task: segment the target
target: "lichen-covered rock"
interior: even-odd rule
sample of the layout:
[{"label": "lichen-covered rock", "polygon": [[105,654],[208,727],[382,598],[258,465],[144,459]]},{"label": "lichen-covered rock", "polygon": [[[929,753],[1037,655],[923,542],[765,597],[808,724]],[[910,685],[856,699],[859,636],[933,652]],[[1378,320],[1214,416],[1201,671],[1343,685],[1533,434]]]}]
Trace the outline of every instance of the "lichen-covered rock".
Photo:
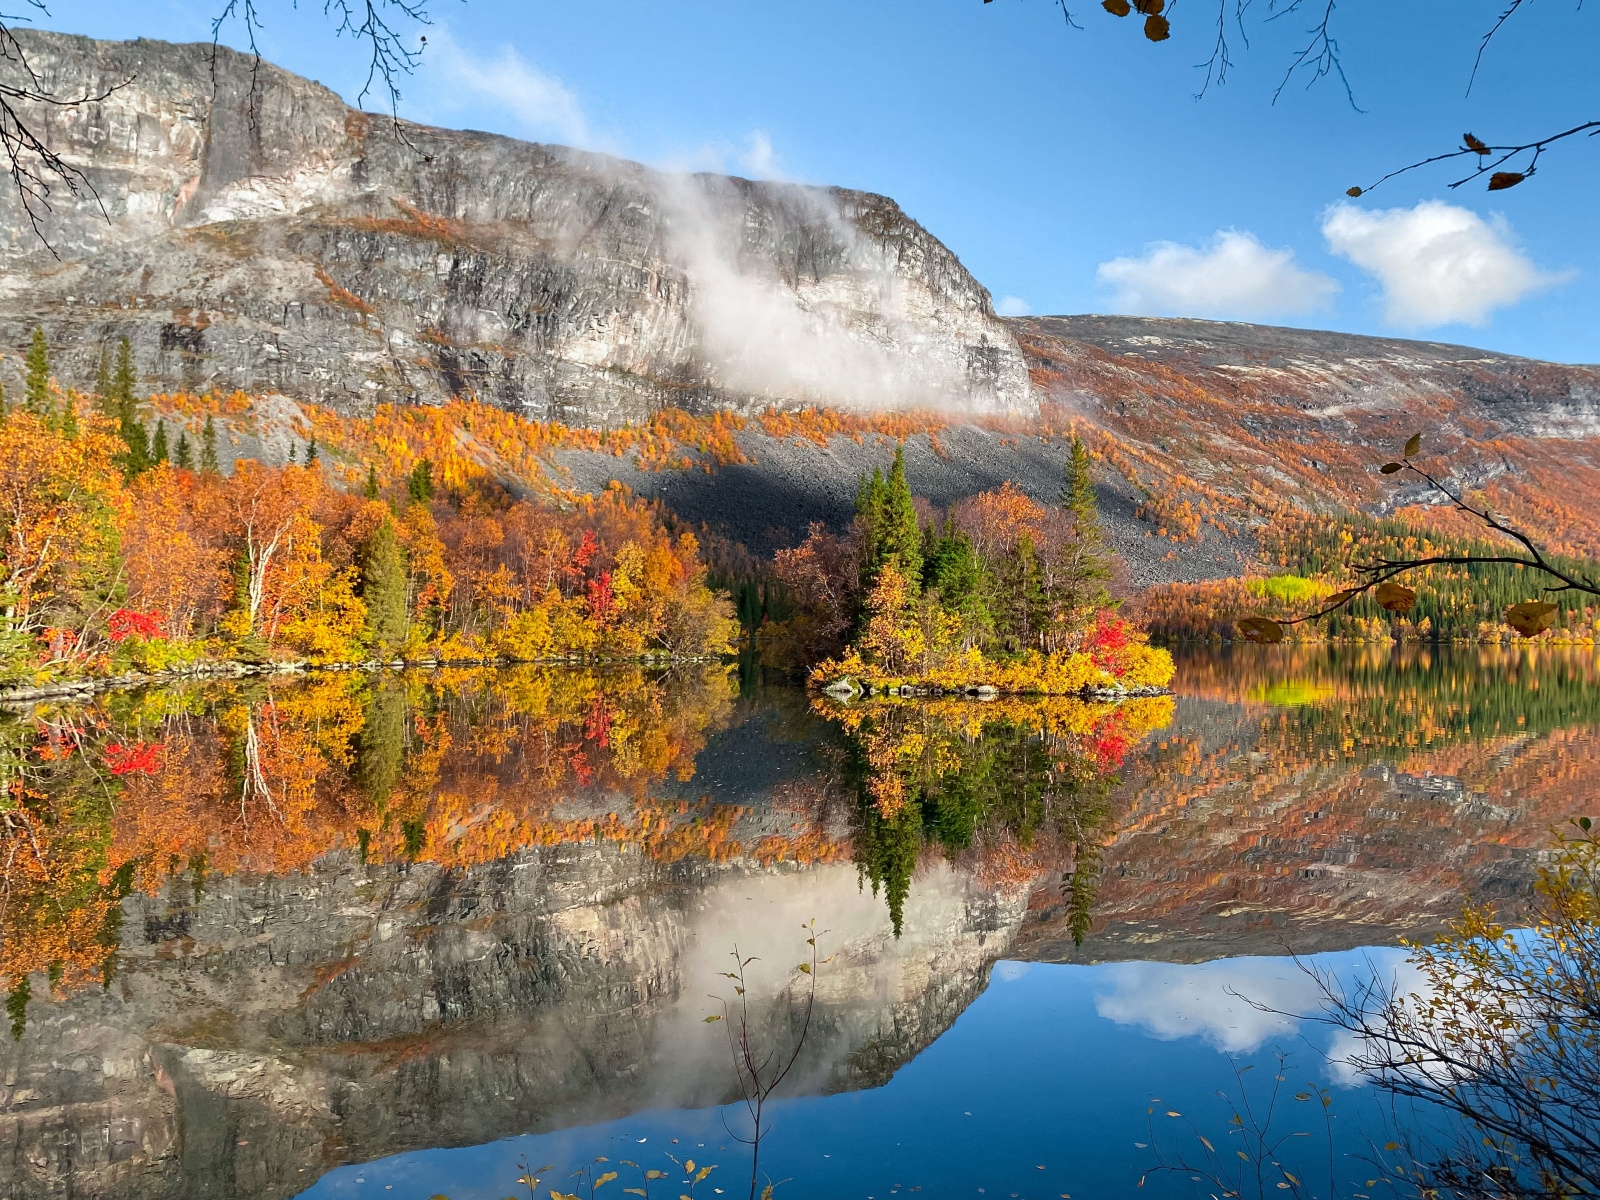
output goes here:
[{"label": "lichen-covered rock", "polygon": [[83,169],[98,195],[74,198],[57,188],[42,227],[60,261],[34,235],[14,189],[1,189],[0,344],[21,344],[36,322],[46,329],[64,382],[91,382],[101,345],[128,335],[147,388],[273,391],[359,413],[382,401],[431,402],[466,394],[541,418],[603,427],[670,404],[693,410],[801,401],[880,406],[946,405],[972,412],[1027,410],[1033,405],[1021,352],[982,288],[948,249],[883,196],[707,175],[667,175],[612,157],[499,137],[392,123],[349,108],[329,89],[231,51],[211,47],[146,41],[120,43],[28,30],[17,32],[33,67],[56,94],[97,94],[120,83],[104,101],[32,113],[51,146]]}]

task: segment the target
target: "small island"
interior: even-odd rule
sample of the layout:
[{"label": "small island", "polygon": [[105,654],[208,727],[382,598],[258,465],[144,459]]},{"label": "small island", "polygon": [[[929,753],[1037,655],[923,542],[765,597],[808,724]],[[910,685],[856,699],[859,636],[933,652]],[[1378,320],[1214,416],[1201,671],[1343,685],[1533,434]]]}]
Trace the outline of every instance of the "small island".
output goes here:
[{"label": "small island", "polygon": [[852,528],[840,538],[815,525],[804,545],[776,556],[773,573],[785,586],[779,617],[763,627],[763,645],[772,660],[809,663],[808,684],[832,697],[960,695],[989,699],[1005,694],[1085,697],[1103,700],[1164,693],[1174,674],[1173,658],[1117,612],[1107,586],[1113,574],[1099,519],[1088,451],[1073,437],[1058,507],[1046,507],[1009,484],[959,502],[942,514],[912,494],[900,451],[886,477],[880,471],[861,481]]}]

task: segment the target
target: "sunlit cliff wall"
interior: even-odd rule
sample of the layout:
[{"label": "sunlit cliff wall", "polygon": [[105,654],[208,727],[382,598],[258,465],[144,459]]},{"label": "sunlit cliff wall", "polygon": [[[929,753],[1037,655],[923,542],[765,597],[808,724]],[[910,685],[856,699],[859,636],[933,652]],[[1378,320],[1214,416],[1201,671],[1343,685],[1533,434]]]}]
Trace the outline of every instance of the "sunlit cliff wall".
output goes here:
[{"label": "sunlit cliff wall", "polygon": [[0,342],[20,345],[37,322],[48,332],[64,382],[91,382],[101,344],[126,334],[148,388],[276,391],[358,413],[381,401],[430,401],[467,394],[544,419],[605,426],[669,405],[697,409],[800,400],[860,406],[947,406],[973,413],[1030,409],[1032,402],[1019,349],[981,288],[950,251],[884,196],[705,175],[666,175],[619,159],[495,136],[392,123],[351,109],[326,88],[228,50],[208,46],[106,41],[20,30],[32,67],[57,95],[109,95],[102,101],[32,113],[51,147],[82,169],[97,196],[54,188],[38,239],[12,188],[0,190],[4,277],[0,287]]}]

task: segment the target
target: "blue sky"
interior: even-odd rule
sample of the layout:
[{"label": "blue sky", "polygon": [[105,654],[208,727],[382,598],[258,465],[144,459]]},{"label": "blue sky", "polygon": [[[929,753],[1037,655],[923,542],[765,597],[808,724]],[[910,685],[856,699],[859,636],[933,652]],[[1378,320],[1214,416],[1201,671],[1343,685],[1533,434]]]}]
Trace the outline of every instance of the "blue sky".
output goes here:
[{"label": "blue sky", "polygon": [[[1250,18],[1228,83],[1195,100],[1215,26],[1213,0],[1181,0],[1172,11],[1174,37],[1157,46],[1143,40],[1136,24],[1075,0],[1073,30],[1051,0],[810,0],[806,3],[662,0],[435,0],[425,66],[406,86],[403,116],[549,141],[576,142],[657,164],[842,185],[887,193],[955,250],[998,300],[1039,313],[1136,311],[1215,316],[1456,341],[1562,361],[1600,362],[1600,225],[1588,218],[1600,186],[1600,142],[1576,140],[1548,155],[1536,180],[1491,196],[1478,184],[1450,191],[1450,165],[1407,175],[1342,208],[1344,188],[1454,144],[1465,129],[1497,142],[1543,134],[1600,115],[1592,58],[1600,13],[1560,0],[1530,6],[1493,43],[1469,96],[1466,89],[1477,43],[1504,0],[1347,1],[1334,15],[1357,112],[1335,79],[1272,94],[1305,34],[1308,17]],[[362,74],[354,46],[329,39],[320,5],[266,0],[265,54],[354,98]],[[100,36],[206,39],[215,3],[162,0],[136,5],[56,0],[42,25]]]}]

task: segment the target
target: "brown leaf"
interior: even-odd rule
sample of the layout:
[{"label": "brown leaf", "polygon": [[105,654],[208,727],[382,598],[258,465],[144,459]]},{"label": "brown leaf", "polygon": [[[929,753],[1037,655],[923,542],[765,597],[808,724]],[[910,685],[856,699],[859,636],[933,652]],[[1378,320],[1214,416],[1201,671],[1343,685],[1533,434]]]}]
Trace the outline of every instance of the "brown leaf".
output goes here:
[{"label": "brown leaf", "polygon": [[1103,0],[1103,7],[1106,11],[1119,18],[1128,16],[1132,10],[1129,0]]},{"label": "brown leaf", "polygon": [[1387,475],[1391,475],[1403,470],[1403,464],[1398,462],[1391,462],[1381,467],[1381,473]]},{"label": "brown leaf", "polygon": [[1346,604],[1360,594],[1359,589],[1344,589],[1334,593],[1327,598],[1325,607],[1332,607]]},{"label": "brown leaf", "polygon": [[1142,15],[1156,15],[1162,13],[1165,6],[1165,0],[1133,0],[1133,8]]},{"label": "brown leaf", "polygon": [[1170,23],[1164,16],[1156,15],[1151,15],[1146,18],[1144,26],[1144,33],[1147,39],[1153,42],[1159,42],[1167,39],[1170,34]]},{"label": "brown leaf", "polygon": [[1352,198],[1358,198],[1364,194],[1364,189],[1358,186],[1352,186],[1346,190],[1346,195]]},{"label": "brown leaf", "polygon": [[1503,190],[1517,185],[1524,181],[1526,177],[1525,173],[1515,172],[1495,172],[1491,175],[1487,190],[1492,191]]},{"label": "brown leaf", "polygon": [[1534,637],[1553,626],[1558,609],[1556,604],[1545,602],[1529,601],[1509,606],[1505,615],[1506,622],[1522,637]]},{"label": "brown leaf", "polygon": [[1416,604],[1417,596],[1415,591],[1391,580],[1387,580],[1377,586],[1374,592],[1374,597],[1379,605],[1388,611],[1403,615],[1413,610]]},{"label": "brown leaf", "polygon": [[1469,132],[1464,134],[1464,143],[1467,148],[1480,155],[1486,155],[1491,152],[1490,147],[1480,139]]},{"label": "brown leaf", "polygon": [[1420,451],[1421,437],[1421,432],[1412,434],[1405,444],[1403,452],[1404,457],[1409,458],[1414,456]]},{"label": "brown leaf", "polygon": [[1284,641],[1284,631],[1282,626],[1277,622],[1268,618],[1258,617],[1251,617],[1238,620],[1237,625],[1240,636],[1246,641],[1263,644],[1276,644]]}]

